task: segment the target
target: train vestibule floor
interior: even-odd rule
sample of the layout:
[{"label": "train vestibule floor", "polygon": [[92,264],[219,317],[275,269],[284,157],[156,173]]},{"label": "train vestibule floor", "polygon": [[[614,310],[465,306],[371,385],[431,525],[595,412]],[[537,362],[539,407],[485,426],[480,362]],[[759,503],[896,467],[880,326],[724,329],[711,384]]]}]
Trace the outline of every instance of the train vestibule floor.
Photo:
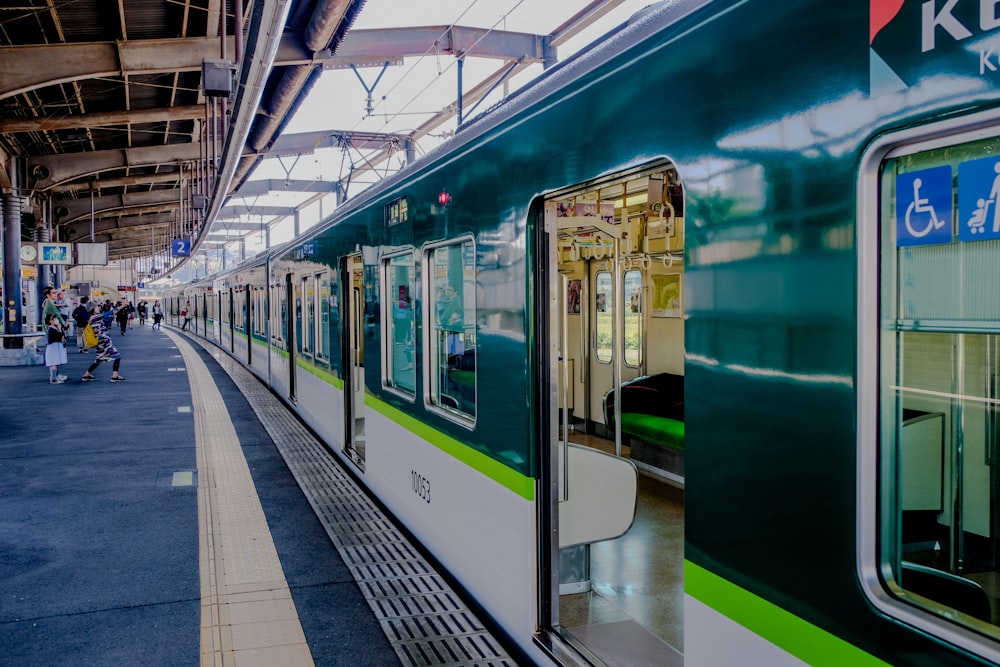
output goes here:
[{"label": "train vestibule floor", "polygon": [[[625,535],[617,539],[592,544],[590,548],[591,591],[562,595],[560,599],[560,625],[573,637],[610,664],[631,664],[683,665],[683,626],[684,490],[640,473],[638,483],[638,498],[635,522]],[[613,451],[613,443],[601,438],[576,433],[571,436],[571,441],[606,451]],[[628,458],[627,446],[622,453]]]}]

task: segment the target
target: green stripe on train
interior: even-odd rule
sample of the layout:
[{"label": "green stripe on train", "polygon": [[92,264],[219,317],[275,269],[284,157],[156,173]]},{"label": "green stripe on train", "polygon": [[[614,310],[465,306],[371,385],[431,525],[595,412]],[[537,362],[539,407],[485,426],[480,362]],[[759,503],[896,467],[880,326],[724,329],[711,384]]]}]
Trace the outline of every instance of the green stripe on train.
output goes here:
[{"label": "green stripe on train", "polygon": [[370,395],[366,395],[366,405],[421,438],[429,442],[442,451],[476,470],[527,500],[533,502],[535,485],[534,479],[523,475],[500,462],[449,436],[438,431],[400,410]]},{"label": "green stripe on train", "polygon": [[685,592],[720,613],[798,658],[811,665],[888,666],[884,662],[853,645],[709,571],[687,560],[684,564]]},{"label": "green stripe on train", "polygon": [[[344,388],[344,382],[332,372],[313,363],[296,356],[296,366],[313,375],[342,391]],[[287,352],[285,356],[287,359]]]}]

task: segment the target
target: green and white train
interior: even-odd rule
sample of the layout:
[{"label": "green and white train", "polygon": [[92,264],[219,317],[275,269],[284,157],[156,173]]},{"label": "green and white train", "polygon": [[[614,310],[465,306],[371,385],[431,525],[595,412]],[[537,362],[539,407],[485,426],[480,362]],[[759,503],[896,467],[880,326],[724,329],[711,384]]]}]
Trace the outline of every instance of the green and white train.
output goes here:
[{"label": "green and white train", "polygon": [[191,302],[196,334],[208,336],[266,381],[481,606],[525,661],[538,664],[839,665],[967,665],[1000,663],[1000,478],[1000,382],[1000,3],[996,0],[866,0],[785,2],[681,0],[653,5],[583,54],[550,69],[533,84],[462,127],[452,141],[349,201],[301,239],[168,298],[169,317]]}]

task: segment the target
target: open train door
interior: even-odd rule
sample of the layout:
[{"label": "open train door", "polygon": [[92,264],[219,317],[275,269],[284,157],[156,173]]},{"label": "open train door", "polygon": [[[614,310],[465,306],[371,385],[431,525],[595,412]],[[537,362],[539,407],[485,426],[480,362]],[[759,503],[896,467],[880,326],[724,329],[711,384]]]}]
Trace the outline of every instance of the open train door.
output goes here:
[{"label": "open train door", "polygon": [[362,254],[355,254],[344,258],[344,296],[345,302],[343,327],[345,346],[344,353],[345,375],[344,393],[345,407],[345,438],[344,452],[363,470],[365,457],[365,382],[364,351],[366,309],[364,283],[364,266]]},{"label": "open train door", "polygon": [[678,179],[670,161],[660,160],[555,191],[534,206],[539,264],[535,271],[539,367],[543,370],[538,380],[541,489],[538,502],[540,559],[540,640],[555,656],[573,652],[594,663],[681,665],[683,645],[683,490],[667,488],[645,463],[636,463],[634,438],[623,436],[622,402],[613,399],[650,375],[683,372],[683,336],[676,335],[680,317],[650,323],[651,306],[656,303],[658,315],[669,314],[649,287],[672,280],[662,278],[671,267],[668,225],[679,223],[671,213],[667,186]]}]

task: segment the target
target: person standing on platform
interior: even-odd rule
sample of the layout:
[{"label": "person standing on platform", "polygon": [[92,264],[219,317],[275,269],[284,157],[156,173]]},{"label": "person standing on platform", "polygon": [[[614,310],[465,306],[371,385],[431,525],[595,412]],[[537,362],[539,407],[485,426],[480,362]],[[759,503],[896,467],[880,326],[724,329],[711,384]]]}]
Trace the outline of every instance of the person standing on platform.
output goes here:
[{"label": "person standing on platform", "polygon": [[153,320],[152,329],[159,330],[161,329],[161,322],[163,317],[163,313],[162,308],[158,301],[153,304],[152,309],[152,316]]},{"label": "person standing on platform", "polygon": [[184,306],[180,313],[180,315],[183,320],[181,331],[185,331],[191,321],[190,308],[190,303],[191,302],[187,301]]},{"label": "person standing on platform", "polygon": [[122,356],[112,343],[108,328],[105,324],[103,315],[99,307],[95,306],[92,311],[92,315],[89,323],[94,329],[98,337],[97,354],[95,360],[80,379],[85,382],[98,380],[92,373],[102,362],[113,361],[111,382],[124,382],[125,378],[119,375],[119,369]]},{"label": "person standing on platform", "polygon": [[58,373],[58,367],[68,361],[64,343],[64,333],[58,317],[50,314],[47,318],[48,329],[47,334],[47,344],[45,350],[45,362],[49,369],[49,380],[51,384],[63,384],[68,377]]},{"label": "person standing on platform", "polygon": [[115,315],[115,318],[119,325],[120,329],[120,333],[122,336],[126,335],[126,331],[130,320],[129,308],[127,302],[123,303],[120,302]]},{"label": "person standing on platform", "polygon": [[86,353],[90,351],[86,348],[84,330],[90,319],[90,314],[89,297],[85,296],[80,299],[80,304],[75,308],[71,314],[75,324],[76,337],[79,353]]},{"label": "person standing on platform", "polygon": [[136,308],[133,302],[129,301],[125,301],[125,306],[127,310],[127,317],[128,329],[132,330],[133,326],[133,322],[136,316]]},{"label": "person standing on platform", "polygon": [[43,289],[44,300],[42,306],[42,322],[47,323],[50,315],[56,316],[59,320],[61,327],[65,328],[65,321],[55,301],[55,291],[53,287],[48,286]]},{"label": "person standing on platform", "polygon": [[147,318],[147,304],[145,300],[140,301],[137,307],[137,313],[139,321],[140,326],[144,326],[145,322]]}]

